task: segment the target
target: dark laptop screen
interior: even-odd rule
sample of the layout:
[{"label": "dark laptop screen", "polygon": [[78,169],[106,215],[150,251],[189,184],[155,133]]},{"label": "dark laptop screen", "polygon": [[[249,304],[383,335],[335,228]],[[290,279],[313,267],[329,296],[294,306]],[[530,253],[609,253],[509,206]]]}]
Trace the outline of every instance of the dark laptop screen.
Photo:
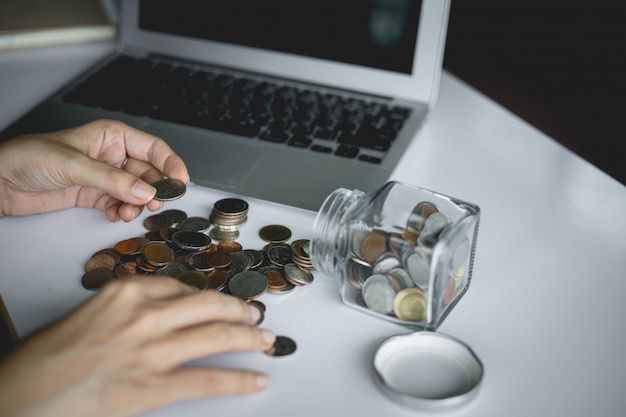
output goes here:
[{"label": "dark laptop screen", "polygon": [[142,0],[140,6],[140,29],[248,46],[408,74],[411,74],[422,0],[225,0],[221,1],[205,0]]}]

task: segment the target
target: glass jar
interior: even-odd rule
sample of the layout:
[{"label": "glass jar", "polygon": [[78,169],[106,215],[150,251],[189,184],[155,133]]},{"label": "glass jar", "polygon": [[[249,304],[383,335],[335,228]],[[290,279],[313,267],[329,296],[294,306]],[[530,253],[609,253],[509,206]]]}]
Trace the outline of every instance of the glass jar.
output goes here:
[{"label": "glass jar", "polygon": [[310,252],[311,260],[315,268],[326,275],[338,278],[341,297],[344,303],[357,309],[414,329],[435,330],[467,290],[470,281],[480,213],[479,206],[415,186],[397,182],[389,182],[370,195],[358,190],[337,189],[328,196],[319,211],[313,227]]}]

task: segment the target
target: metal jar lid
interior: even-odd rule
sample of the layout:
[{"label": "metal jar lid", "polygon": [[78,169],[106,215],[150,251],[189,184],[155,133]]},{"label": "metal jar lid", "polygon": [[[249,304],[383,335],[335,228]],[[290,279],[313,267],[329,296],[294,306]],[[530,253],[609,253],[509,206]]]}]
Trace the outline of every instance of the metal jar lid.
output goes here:
[{"label": "metal jar lid", "polygon": [[411,408],[423,410],[435,410],[448,409],[462,405],[475,396],[483,376],[483,366],[479,359],[468,346],[456,339],[446,335],[429,331],[423,331],[404,335],[394,336],[385,340],[377,349],[373,361],[377,381],[382,390],[394,401]]}]

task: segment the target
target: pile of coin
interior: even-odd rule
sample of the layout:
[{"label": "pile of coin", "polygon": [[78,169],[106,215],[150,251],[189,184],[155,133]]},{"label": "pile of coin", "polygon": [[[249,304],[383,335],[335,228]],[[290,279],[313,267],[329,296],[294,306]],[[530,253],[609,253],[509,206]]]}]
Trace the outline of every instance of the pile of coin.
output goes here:
[{"label": "pile of coin", "polygon": [[[248,203],[239,199],[230,198],[216,202],[210,219],[199,217],[188,217],[185,211],[174,209],[151,215],[144,220],[144,226],[147,230],[144,236],[125,239],[115,243],[113,247],[103,249],[93,254],[85,264],[82,285],[88,290],[97,290],[111,280],[137,274],[148,275],[167,275],[203,290],[223,291],[249,301],[254,300],[266,292],[286,294],[296,287],[313,283],[313,269],[308,252],[308,239],[299,239],[286,244],[291,237],[290,229],[281,225],[269,225],[259,229],[259,236],[268,244],[261,249],[244,248],[234,237],[233,231],[247,219]],[[263,305],[257,301],[257,306]],[[216,228],[221,229],[213,233]]]},{"label": "pile of coin", "polygon": [[[346,267],[346,282],[357,290],[357,302],[362,305],[378,313],[393,316],[405,321],[418,322],[426,320],[430,293],[430,302],[440,302],[446,305],[452,301],[465,273],[470,247],[469,240],[465,238],[458,242],[449,261],[443,271],[433,264],[434,249],[442,233],[450,223],[445,215],[432,202],[421,202],[414,209],[408,218],[405,226],[398,227],[395,231],[372,229],[353,229],[351,255]],[[440,274],[445,274],[444,280],[432,278]],[[436,288],[431,288],[434,283],[444,282]]]}]

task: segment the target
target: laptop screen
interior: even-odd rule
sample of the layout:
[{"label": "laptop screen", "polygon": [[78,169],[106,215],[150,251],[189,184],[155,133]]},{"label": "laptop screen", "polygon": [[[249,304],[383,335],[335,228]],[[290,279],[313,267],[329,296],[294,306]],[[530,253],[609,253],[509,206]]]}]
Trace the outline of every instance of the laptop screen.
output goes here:
[{"label": "laptop screen", "polygon": [[411,74],[413,70],[417,33],[421,7],[421,0],[236,0],[213,1],[201,0],[142,0],[140,4],[139,25],[140,29],[263,49],[395,72],[401,74]]}]

